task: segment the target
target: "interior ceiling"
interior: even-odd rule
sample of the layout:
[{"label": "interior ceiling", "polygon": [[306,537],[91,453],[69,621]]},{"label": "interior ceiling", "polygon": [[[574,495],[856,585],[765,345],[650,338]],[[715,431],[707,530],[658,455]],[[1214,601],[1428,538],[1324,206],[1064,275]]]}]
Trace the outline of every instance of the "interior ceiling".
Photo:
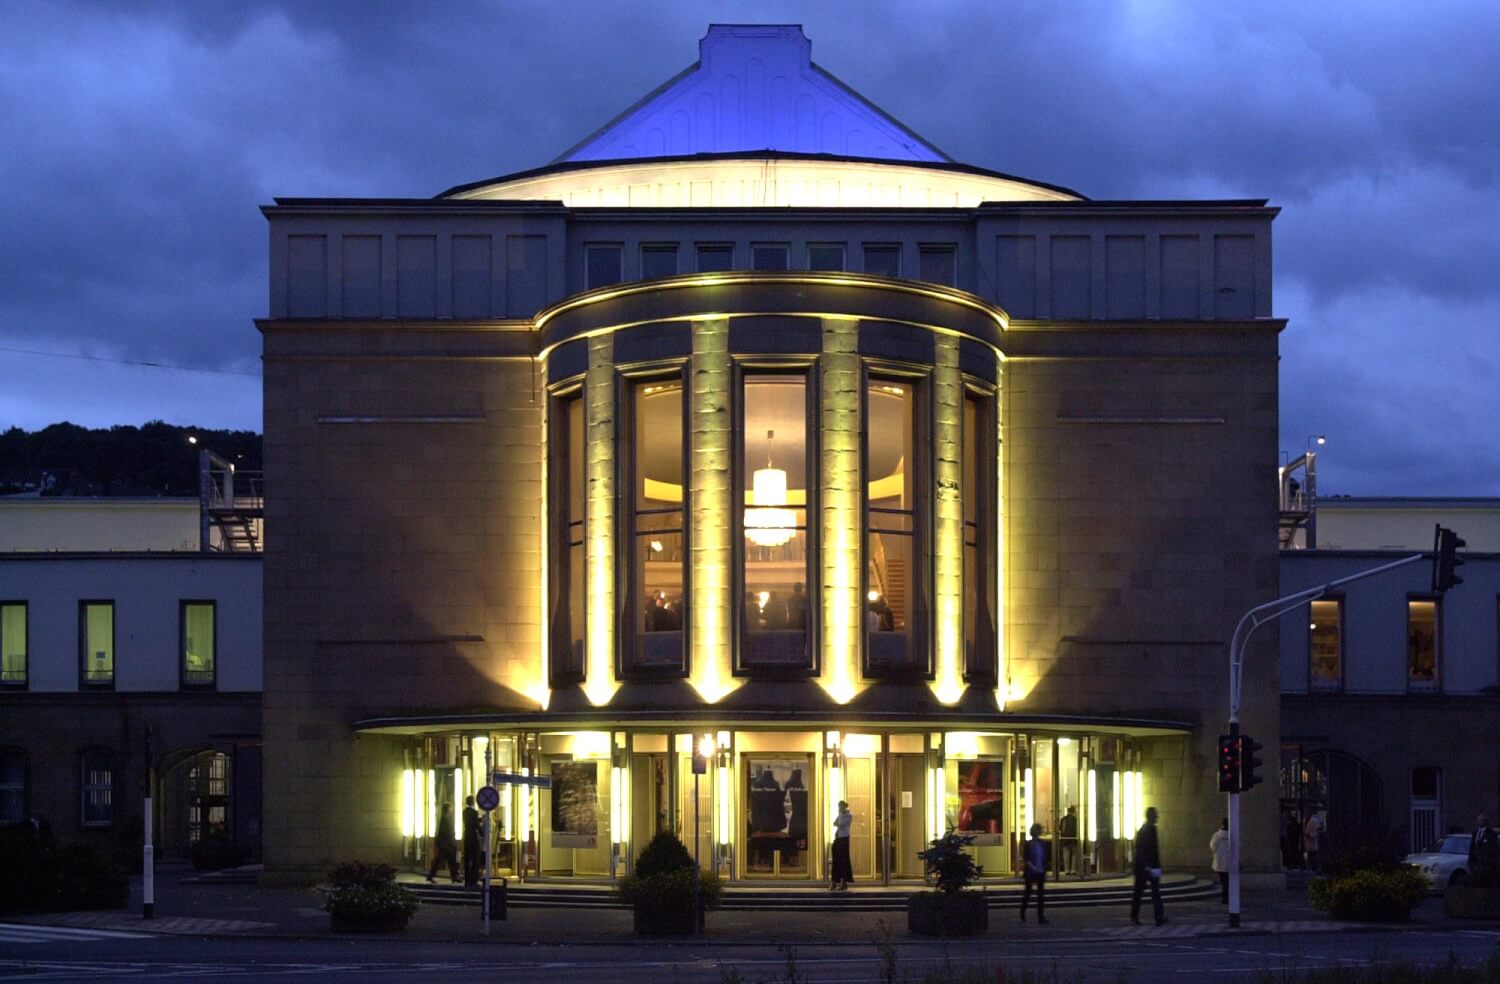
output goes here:
[{"label": "interior ceiling", "polygon": [[[745,404],[745,488],[750,490],[754,469],[765,467],[767,460],[787,472],[789,489],[806,489],[805,456],[807,406],[805,381],[798,377],[747,380]],[[637,453],[641,455],[647,478],[679,486],[682,482],[683,450],[683,395],[681,383],[673,381],[650,385],[638,398]],[[873,382],[866,401],[869,475],[871,482],[898,473],[913,453],[910,445],[911,387],[903,383]]]}]

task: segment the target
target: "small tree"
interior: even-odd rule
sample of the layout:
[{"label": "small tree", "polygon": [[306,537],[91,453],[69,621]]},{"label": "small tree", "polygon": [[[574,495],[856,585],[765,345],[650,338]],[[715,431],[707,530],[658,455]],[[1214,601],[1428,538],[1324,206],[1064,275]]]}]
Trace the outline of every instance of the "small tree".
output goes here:
[{"label": "small tree", "polygon": [[938,891],[949,894],[957,894],[974,883],[983,873],[983,869],[965,849],[974,842],[974,836],[959,835],[951,825],[945,834],[931,842],[927,850],[919,853],[918,857],[924,862],[926,872],[934,878]]}]

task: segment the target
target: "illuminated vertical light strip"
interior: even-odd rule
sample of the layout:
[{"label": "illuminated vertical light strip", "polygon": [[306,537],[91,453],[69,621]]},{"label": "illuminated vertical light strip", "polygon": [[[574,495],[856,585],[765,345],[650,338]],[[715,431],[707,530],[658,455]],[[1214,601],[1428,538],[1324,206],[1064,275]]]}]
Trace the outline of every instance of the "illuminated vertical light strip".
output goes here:
[{"label": "illuminated vertical light strip", "polygon": [[427,832],[429,836],[435,836],[437,832],[437,797],[436,770],[428,769],[426,773],[426,797],[427,819]]},{"label": "illuminated vertical light strip", "polygon": [[832,699],[841,705],[852,699],[860,690],[859,629],[862,610],[860,591],[862,580],[860,460],[861,424],[860,418],[861,378],[858,344],[859,325],[856,320],[827,318],[822,321],[820,452],[819,470],[822,554],[821,560],[822,664],[819,682]]},{"label": "illuminated vertical light strip", "polygon": [[1123,814],[1121,773],[1118,768],[1111,774],[1112,808],[1112,818],[1111,833],[1114,838],[1124,837],[1124,831],[1122,819]]},{"label": "illuminated vertical light strip", "polygon": [[730,764],[727,756],[720,755],[721,760],[716,770],[717,826],[717,842],[721,848],[727,848],[731,829],[730,775]]},{"label": "illuminated vertical light strip", "polygon": [[1025,835],[1029,838],[1032,827],[1035,822],[1035,801],[1034,776],[1032,767],[1027,767],[1024,771],[1023,788],[1024,802],[1023,800],[1024,813],[1023,826]]},{"label": "illuminated vertical light strip", "polygon": [[693,322],[690,368],[689,466],[690,470],[689,567],[691,663],[689,681],[702,699],[713,704],[738,687],[731,665],[732,543],[734,516],[731,483],[734,434],[731,429],[732,375],[728,346],[729,320],[720,318]]},{"label": "illuminated vertical light strip", "polygon": [[1004,435],[1003,362],[997,356],[996,369],[996,391],[994,399],[994,418],[996,425],[994,453],[996,483],[994,503],[995,511],[992,517],[996,546],[994,598],[995,607],[996,656],[999,661],[996,690],[996,703],[1001,711],[1005,710],[1008,694],[1010,674],[1006,629],[1009,606],[1005,588],[1006,580],[1005,526],[1007,518],[1005,501],[1004,464]]},{"label": "illuminated vertical light strip", "polygon": [[959,368],[957,339],[943,334],[934,337],[935,357],[933,384],[935,499],[934,548],[936,675],[931,687],[940,702],[952,705],[963,695],[963,572],[962,431],[964,389]]},{"label": "illuminated vertical light strip", "polygon": [[413,808],[414,798],[414,774],[412,769],[403,769],[401,773],[400,792],[400,829],[403,837],[408,838],[415,836],[415,816]]},{"label": "illuminated vertical light strip", "polygon": [[[531,788],[529,784],[523,784],[519,786],[520,812],[518,828],[518,835],[523,844],[529,839],[531,831]],[[531,772],[530,767],[522,767],[522,776],[529,776]]]},{"label": "illuminated vertical light strip", "polygon": [[586,575],[588,584],[585,695],[595,707],[608,703],[618,687],[614,674],[615,626],[616,450],[616,400],[613,358],[613,335],[605,334],[589,339],[588,366],[585,381],[585,443],[586,517],[585,530],[587,558]]},{"label": "illuminated vertical light strip", "polygon": [[1087,802],[1085,812],[1087,820],[1087,840],[1091,843],[1098,843],[1098,812],[1097,779],[1095,770],[1091,767],[1087,772]]},{"label": "illuminated vertical light strip", "polygon": [[463,812],[460,808],[464,802],[465,796],[463,781],[464,770],[460,767],[455,767],[453,774],[454,785],[453,790],[454,794],[453,799],[455,814],[455,838],[459,843],[463,843]]}]

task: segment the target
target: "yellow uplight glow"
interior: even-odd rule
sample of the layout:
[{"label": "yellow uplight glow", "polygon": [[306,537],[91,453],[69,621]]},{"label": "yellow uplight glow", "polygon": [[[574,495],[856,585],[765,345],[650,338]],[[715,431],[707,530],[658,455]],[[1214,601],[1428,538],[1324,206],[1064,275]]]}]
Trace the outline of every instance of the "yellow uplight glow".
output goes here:
[{"label": "yellow uplight glow", "polygon": [[853,319],[825,318],[822,323],[823,350],[820,377],[822,449],[820,459],[822,554],[818,564],[822,577],[822,670],[818,681],[828,695],[840,705],[851,701],[863,688],[860,670],[862,559],[862,508],[860,483],[861,409],[860,405],[861,365],[858,350],[859,323]]},{"label": "yellow uplight glow", "polygon": [[414,771],[410,769],[405,769],[401,772],[400,793],[400,830],[403,837],[409,838],[415,836],[414,785]]},{"label": "yellow uplight glow", "polygon": [[453,801],[455,809],[455,818],[454,823],[455,837],[460,844],[463,840],[463,812],[459,807],[464,803],[465,793],[463,781],[464,775],[462,768],[455,768],[453,772]]},{"label": "yellow uplight glow", "polygon": [[586,612],[585,678],[582,690],[594,706],[606,705],[619,687],[614,677],[615,624],[615,568],[614,537],[616,501],[615,476],[616,413],[613,356],[613,336],[601,336],[589,339],[588,366],[585,379],[585,440],[586,514],[585,530],[588,592]]},{"label": "yellow uplight glow", "polygon": [[1111,774],[1112,810],[1112,835],[1117,838],[1124,836],[1122,790],[1121,774],[1118,769]]},{"label": "yellow uplight glow", "polygon": [[938,700],[946,705],[957,702],[963,696],[963,563],[962,434],[964,388],[959,368],[957,340],[942,336],[935,338],[935,367],[933,376],[936,474],[935,533],[934,551],[936,672],[931,688]]},{"label": "yellow uplight glow", "polygon": [[1097,783],[1096,771],[1091,767],[1087,772],[1087,804],[1085,813],[1086,817],[1086,838],[1091,844],[1098,841],[1098,816]]},{"label": "yellow uplight glow", "polygon": [[1032,768],[1028,767],[1024,770],[1023,789],[1023,826],[1025,834],[1029,837],[1031,829],[1035,821],[1035,793]]},{"label": "yellow uplight glow", "polygon": [[731,818],[730,775],[731,769],[727,757],[719,764],[716,770],[717,841],[721,848],[727,846],[732,825]]},{"label": "yellow uplight glow", "polygon": [[438,826],[437,817],[438,806],[437,800],[436,771],[429,769],[426,773],[426,785],[425,785],[427,825],[426,831],[428,836],[436,836]]}]

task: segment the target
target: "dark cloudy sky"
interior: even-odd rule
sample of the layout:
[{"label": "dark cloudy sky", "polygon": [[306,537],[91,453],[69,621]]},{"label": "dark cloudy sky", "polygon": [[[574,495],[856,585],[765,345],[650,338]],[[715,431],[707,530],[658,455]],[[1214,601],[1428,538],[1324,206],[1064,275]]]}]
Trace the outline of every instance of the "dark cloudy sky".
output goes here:
[{"label": "dark cloudy sky", "polygon": [[[1500,4],[1099,2],[667,2],[407,3],[4,0],[0,19],[0,427],[169,421],[259,429],[258,336],[250,320],[266,312],[266,228],[256,206],[281,196],[428,196],[454,184],[542,164],[693,60],[707,22],[802,22],[817,61],[959,160],[1072,187],[1092,197],[1266,197],[1284,210],[1275,224],[1275,314],[1291,319],[1282,339],[1282,448],[1299,454],[1311,434],[1326,433],[1319,490],[1357,494],[1500,495],[1500,109]],[[201,373],[23,354],[19,349],[213,368]]]}]

